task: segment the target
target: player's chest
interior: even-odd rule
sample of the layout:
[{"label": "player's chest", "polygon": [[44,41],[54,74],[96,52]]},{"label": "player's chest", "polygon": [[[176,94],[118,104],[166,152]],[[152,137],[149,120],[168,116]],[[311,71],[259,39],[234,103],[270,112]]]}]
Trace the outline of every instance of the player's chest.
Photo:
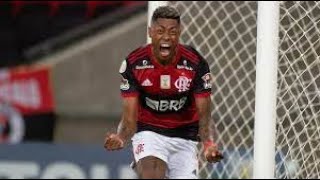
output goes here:
[{"label": "player's chest", "polygon": [[187,92],[191,90],[193,86],[194,83],[195,71],[191,70],[172,68],[153,68],[141,70],[135,70],[134,73],[135,78],[137,82],[141,89],[142,89],[146,92],[153,94],[163,94],[161,93],[168,94],[178,94]]}]

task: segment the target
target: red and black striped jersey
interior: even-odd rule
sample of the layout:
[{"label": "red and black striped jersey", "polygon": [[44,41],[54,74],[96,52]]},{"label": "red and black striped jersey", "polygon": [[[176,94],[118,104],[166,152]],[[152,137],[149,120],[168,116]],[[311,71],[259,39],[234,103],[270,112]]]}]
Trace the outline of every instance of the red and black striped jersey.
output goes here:
[{"label": "red and black striped jersey", "polygon": [[122,82],[120,86],[122,97],[138,96],[139,100],[138,127],[138,131],[147,130],[155,131],[164,135],[181,137],[188,139],[193,139],[197,136],[199,116],[196,109],[195,98],[200,97],[208,97],[211,93],[211,75],[207,61],[192,47],[183,45],[178,45],[176,55],[173,62],[169,65],[164,66],[157,62],[152,55],[152,46],[149,44],[135,50],[129,54],[122,64],[119,71],[122,76]]}]

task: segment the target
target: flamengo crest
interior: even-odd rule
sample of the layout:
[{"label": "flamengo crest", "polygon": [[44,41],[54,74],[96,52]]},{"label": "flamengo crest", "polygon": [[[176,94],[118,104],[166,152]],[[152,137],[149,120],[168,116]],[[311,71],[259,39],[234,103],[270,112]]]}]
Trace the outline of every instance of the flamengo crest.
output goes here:
[{"label": "flamengo crest", "polygon": [[180,92],[184,92],[189,90],[190,86],[192,80],[187,78],[188,77],[182,76],[178,76],[180,77],[176,80],[175,85],[175,86],[179,91]]}]

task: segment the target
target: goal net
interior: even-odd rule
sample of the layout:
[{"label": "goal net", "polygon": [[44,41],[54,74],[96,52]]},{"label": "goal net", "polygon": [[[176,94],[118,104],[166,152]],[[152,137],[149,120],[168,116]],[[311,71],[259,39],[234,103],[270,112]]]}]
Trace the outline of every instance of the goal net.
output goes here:
[{"label": "goal net", "polygon": [[[176,7],[182,15],[183,32],[181,36],[182,43],[193,45],[208,61],[214,77],[213,96],[213,110],[212,115],[217,136],[217,141],[225,157],[221,163],[213,164],[208,164],[202,159],[200,165],[200,170],[199,174],[201,178],[252,178],[253,172],[253,155],[255,91],[255,76],[257,20],[257,2],[253,1],[246,2],[242,1],[171,1],[170,4]],[[289,1],[280,3],[280,33],[278,79],[277,106],[276,165],[275,178],[320,178],[320,172],[320,50],[320,2],[295,2]]]}]

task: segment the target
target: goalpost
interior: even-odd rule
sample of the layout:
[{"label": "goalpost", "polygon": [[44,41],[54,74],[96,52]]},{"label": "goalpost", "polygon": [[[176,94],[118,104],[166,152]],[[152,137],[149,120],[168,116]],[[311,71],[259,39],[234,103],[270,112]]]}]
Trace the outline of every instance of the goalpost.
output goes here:
[{"label": "goalpost", "polygon": [[257,26],[257,45],[256,68],[256,79],[255,102],[255,113],[254,144],[254,152],[253,175],[254,179],[269,179],[274,178],[275,160],[274,161],[275,153],[276,121],[276,103],[277,81],[278,40],[279,16],[279,2],[275,1],[258,1]]},{"label": "goalpost", "polygon": [[[218,136],[217,141],[220,146],[225,158],[221,163],[213,164],[208,164],[201,158],[199,177],[205,178],[320,178],[320,53],[320,2],[310,1],[294,2],[290,1],[276,2],[230,1],[161,1],[160,5],[169,4],[177,8],[181,14],[183,30],[181,37],[182,43],[189,44],[195,47],[208,61],[215,80],[213,87],[213,106],[212,115]],[[149,1],[149,7],[156,9],[153,3]]]}]

